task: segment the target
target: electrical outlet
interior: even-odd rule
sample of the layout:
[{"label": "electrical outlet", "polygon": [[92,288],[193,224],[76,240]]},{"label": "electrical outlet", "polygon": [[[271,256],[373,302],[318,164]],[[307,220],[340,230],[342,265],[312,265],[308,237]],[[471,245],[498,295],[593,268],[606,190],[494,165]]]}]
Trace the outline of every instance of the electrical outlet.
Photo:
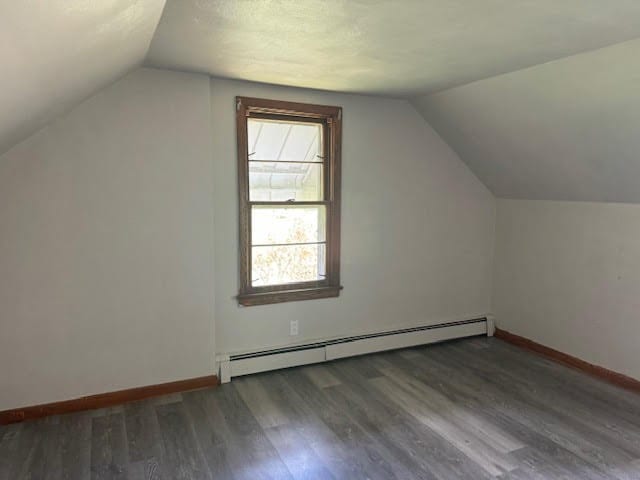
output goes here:
[{"label": "electrical outlet", "polygon": [[291,320],[290,323],[290,336],[294,336],[298,335],[299,332],[298,327],[298,320]]}]

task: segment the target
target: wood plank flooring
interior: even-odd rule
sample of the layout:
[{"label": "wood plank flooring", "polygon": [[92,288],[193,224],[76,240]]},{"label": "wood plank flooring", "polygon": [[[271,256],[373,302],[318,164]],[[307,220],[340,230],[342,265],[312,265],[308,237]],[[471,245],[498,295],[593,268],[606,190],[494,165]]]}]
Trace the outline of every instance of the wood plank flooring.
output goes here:
[{"label": "wood plank flooring", "polygon": [[640,479],[640,397],[518,349],[496,339],[476,338],[239,378],[218,388],[173,395],[111,408],[0,427],[0,479],[218,479],[222,480],[301,479],[423,479],[436,480],[469,479],[535,480],[544,479]]}]

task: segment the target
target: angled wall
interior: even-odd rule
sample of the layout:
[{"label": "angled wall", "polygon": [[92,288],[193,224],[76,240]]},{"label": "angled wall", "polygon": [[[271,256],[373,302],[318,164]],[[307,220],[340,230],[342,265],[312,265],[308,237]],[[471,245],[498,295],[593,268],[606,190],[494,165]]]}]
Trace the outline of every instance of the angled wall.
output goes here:
[{"label": "angled wall", "polygon": [[640,163],[637,158],[640,144],[640,40],[634,40],[491,78],[414,100],[415,104],[425,118],[451,146],[497,197],[505,198],[607,202],[640,203]]},{"label": "angled wall", "polygon": [[634,40],[484,80],[413,100],[416,107],[497,197],[519,199],[524,201],[498,200],[493,307],[499,327],[612,370],[640,378],[636,341],[640,331],[637,320],[640,253],[637,240],[640,228],[640,198],[640,135],[640,40]]}]

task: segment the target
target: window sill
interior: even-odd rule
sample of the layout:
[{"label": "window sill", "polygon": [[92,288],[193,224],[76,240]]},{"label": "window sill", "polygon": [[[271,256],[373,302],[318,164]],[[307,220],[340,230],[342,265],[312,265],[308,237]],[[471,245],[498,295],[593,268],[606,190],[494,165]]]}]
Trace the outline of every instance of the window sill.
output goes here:
[{"label": "window sill", "polygon": [[245,306],[250,306],[307,300],[335,297],[339,296],[342,286],[332,286],[328,287],[317,287],[302,289],[276,291],[272,292],[240,294],[236,297],[240,305]]}]

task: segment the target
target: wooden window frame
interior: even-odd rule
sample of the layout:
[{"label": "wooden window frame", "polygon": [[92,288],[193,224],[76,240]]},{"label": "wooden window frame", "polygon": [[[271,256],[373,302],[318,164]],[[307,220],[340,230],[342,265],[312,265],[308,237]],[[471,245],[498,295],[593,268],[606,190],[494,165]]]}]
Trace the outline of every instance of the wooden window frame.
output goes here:
[{"label": "wooden window frame", "polygon": [[[248,306],[332,297],[338,297],[342,288],[340,281],[340,210],[342,111],[341,107],[308,104],[244,97],[236,97],[236,114],[239,199],[240,287],[237,299],[240,305]],[[249,195],[249,166],[247,124],[248,118],[262,118],[282,120],[307,121],[323,124],[324,139],[323,180],[323,201],[301,202],[251,202]],[[326,276],[323,280],[254,287],[251,281],[251,206],[260,205],[326,205]]]}]

